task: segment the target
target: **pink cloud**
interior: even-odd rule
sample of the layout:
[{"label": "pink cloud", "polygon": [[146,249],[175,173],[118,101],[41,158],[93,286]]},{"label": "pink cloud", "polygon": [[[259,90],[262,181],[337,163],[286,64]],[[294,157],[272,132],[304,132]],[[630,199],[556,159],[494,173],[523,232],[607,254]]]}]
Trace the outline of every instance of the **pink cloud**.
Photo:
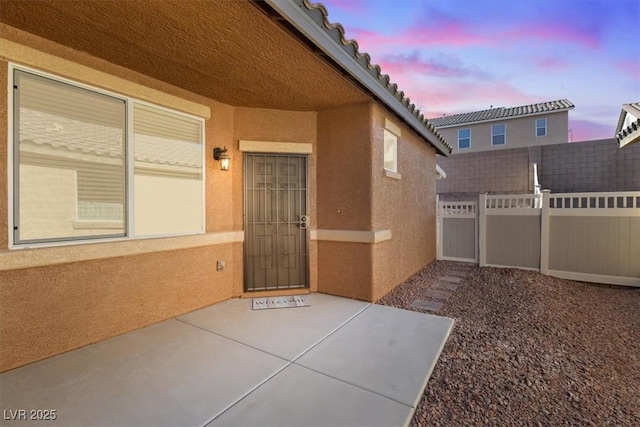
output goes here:
[{"label": "pink cloud", "polygon": [[616,63],[616,67],[625,74],[632,78],[640,80],[640,59],[630,60],[621,60]]},{"label": "pink cloud", "polygon": [[589,140],[613,138],[615,131],[616,123],[609,124],[605,125],[595,121],[584,119],[569,119],[569,130],[570,128],[569,139],[570,142],[576,142]]},{"label": "pink cloud", "polygon": [[522,23],[515,29],[505,31],[499,36],[508,41],[521,40],[530,40],[534,39],[549,42],[556,42],[576,44],[585,46],[594,49],[600,48],[601,42],[599,32],[581,28],[573,27],[563,22],[547,22],[539,21],[530,23]]},{"label": "pink cloud", "polygon": [[439,57],[423,60],[417,50],[409,54],[395,54],[383,56],[379,63],[384,73],[388,73],[394,77],[400,76],[402,74],[421,74],[427,77],[453,77],[457,78],[471,76],[483,79],[488,79],[488,74],[480,70],[465,67],[459,59],[453,55],[440,55]]},{"label": "pink cloud", "polygon": [[572,67],[572,63],[569,61],[559,57],[543,57],[535,60],[535,65],[539,68],[545,71],[555,72],[558,71],[563,71],[567,70]]}]

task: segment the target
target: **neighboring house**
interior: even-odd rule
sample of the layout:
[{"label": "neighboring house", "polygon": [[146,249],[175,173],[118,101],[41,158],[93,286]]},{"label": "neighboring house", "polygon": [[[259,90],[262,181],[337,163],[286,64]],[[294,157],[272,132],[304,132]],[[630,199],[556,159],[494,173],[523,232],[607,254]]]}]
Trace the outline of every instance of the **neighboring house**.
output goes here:
[{"label": "neighboring house", "polygon": [[568,142],[568,111],[574,108],[573,104],[566,99],[507,108],[503,107],[441,117],[430,120],[443,137],[452,144],[454,154],[513,148],[554,144]]},{"label": "neighboring house", "polygon": [[579,142],[507,149],[494,152],[465,153],[438,159],[438,163],[447,173],[447,178],[437,181],[436,187],[440,200],[447,201],[477,200],[479,194],[533,194],[535,190],[535,168],[541,189],[548,189],[555,193],[574,192],[640,191],[640,143],[620,150],[614,139],[605,139]]},{"label": "neighboring house", "polygon": [[370,301],[378,299],[435,258],[435,202],[436,154],[448,155],[452,148],[355,44],[345,40],[342,28],[329,23],[323,6],[312,6],[305,0],[211,2],[141,1],[111,2],[1,1],[0,7],[0,118],[0,142],[0,372],[230,298],[322,292]]},{"label": "neighboring house", "polygon": [[636,143],[640,142],[640,102],[635,102],[637,103],[623,104],[621,112],[616,129],[615,138],[620,148]]}]

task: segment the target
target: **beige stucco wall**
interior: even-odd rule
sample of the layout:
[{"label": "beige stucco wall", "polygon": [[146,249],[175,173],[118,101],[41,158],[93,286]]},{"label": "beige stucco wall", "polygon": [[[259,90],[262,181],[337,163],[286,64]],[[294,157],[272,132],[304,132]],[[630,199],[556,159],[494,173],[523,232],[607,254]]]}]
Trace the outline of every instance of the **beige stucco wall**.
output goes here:
[{"label": "beige stucco wall", "polygon": [[[373,230],[387,229],[391,230],[392,239],[373,245],[372,301],[379,299],[400,283],[435,259],[436,251],[435,226],[436,226],[435,207],[436,154],[434,148],[428,145],[406,126],[383,108],[377,105],[373,109],[373,154],[371,158],[373,211],[372,216]],[[387,176],[383,169],[383,132],[386,119],[400,127],[401,134],[398,138],[398,171],[400,179]]]},{"label": "beige stucco wall", "polygon": [[[9,369],[97,341],[230,298],[234,293],[234,283],[242,283],[242,243],[229,241],[168,251],[160,241],[150,240],[145,254],[121,256],[112,255],[101,257],[99,242],[82,245],[94,259],[65,262],[71,248],[9,250],[7,228],[8,218],[7,197],[7,84],[1,84],[0,90],[0,180],[0,372]],[[205,163],[206,176],[205,217],[207,233],[237,230],[234,225],[241,224],[242,211],[233,212],[232,173],[221,171],[210,154],[215,146],[233,146],[233,108],[61,46],[38,39],[33,46],[43,51],[110,74],[189,102],[200,104],[211,110],[211,119],[205,121],[206,150]],[[10,264],[17,254],[24,259],[34,259],[35,268],[13,268]],[[0,79],[7,81],[7,62],[0,59]],[[65,67],[42,70],[66,77]],[[226,260],[226,269],[220,272],[215,270],[216,260]],[[27,45],[35,40],[25,34],[23,41]],[[82,82],[92,83],[92,76],[88,75]],[[157,250],[147,249],[156,243]],[[118,92],[118,87],[107,88]]]},{"label": "beige stucco wall", "polygon": [[[324,230],[353,230],[372,231],[371,203],[371,103],[320,111],[318,115],[317,196],[317,228]],[[370,290],[372,273],[371,244],[318,240],[317,245],[318,255],[318,291],[327,293],[365,300],[371,300]]]},{"label": "beige stucco wall", "polygon": [[[544,145],[568,142],[568,111],[550,113],[519,118],[513,118],[473,124],[464,124],[459,126],[437,129],[453,148],[453,154],[460,153],[468,153],[481,151]],[[506,144],[497,146],[491,146],[491,126],[500,124],[506,124]],[[458,133],[459,129],[471,129],[471,148],[458,150]],[[547,118],[547,136],[541,137],[536,137],[535,121],[542,118]]]}]

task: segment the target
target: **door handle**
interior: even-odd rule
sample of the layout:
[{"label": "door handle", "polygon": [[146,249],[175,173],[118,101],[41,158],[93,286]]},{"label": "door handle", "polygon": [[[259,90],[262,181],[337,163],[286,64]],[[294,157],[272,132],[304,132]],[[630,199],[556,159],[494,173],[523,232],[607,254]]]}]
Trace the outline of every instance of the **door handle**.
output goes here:
[{"label": "door handle", "polygon": [[301,229],[307,229],[308,225],[308,215],[302,215],[299,217],[299,221],[298,224]]}]

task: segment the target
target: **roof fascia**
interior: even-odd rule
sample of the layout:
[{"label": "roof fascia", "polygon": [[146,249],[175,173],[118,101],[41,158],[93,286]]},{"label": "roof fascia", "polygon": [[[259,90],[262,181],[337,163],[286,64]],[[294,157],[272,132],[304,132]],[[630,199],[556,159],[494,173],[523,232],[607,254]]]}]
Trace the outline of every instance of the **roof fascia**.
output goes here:
[{"label": "roof fascia", "polygon": [[424,125],[418,118],[411,114],[401,102],[389,92],[350,55],[340,46],[307,14],[292,0],[264,0],[271,7],[334,61],[365,87],[402,119],[417,133],[434,147],[442,155],[449,156],[450,152]]},{"label": "roof fascia", "polygon": [[520,115],[508,116],[499,118],[480,120],[449,125],[434,126],[439,129],[453,128],[463,126],[469,126],[477,124],[493,122],[502,122],[506,120],[519,119],[529,117],[545,115],[554,114],[556,113],[567,112],[575,107],[570,107],[566,108],[549,111],[543,112],[529,113]]}]

